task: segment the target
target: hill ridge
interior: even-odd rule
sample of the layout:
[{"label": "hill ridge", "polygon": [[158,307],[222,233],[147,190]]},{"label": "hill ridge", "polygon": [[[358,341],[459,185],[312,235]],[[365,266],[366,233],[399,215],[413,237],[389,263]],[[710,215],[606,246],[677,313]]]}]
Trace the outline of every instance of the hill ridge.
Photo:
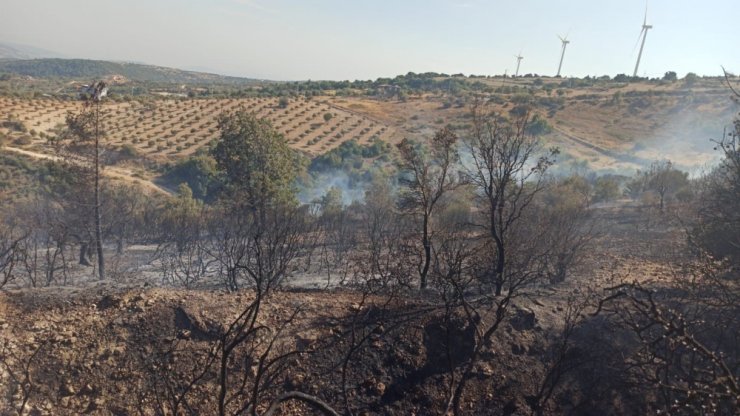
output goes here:
[{"label": "hill ridge", "polygon": [[130,80],[146,82],[182,83],[195,84],[244,84],[258,82],[258,79],[245,78],[185,70],[163,66],[121,61],[94,60],[90,59],[38,58],[36,59],[20,59],[0,61],[0,73],[8,73],[39,78],[46,78],[53,77],[75,79],[101,78],[113,76],[122,76]]}]

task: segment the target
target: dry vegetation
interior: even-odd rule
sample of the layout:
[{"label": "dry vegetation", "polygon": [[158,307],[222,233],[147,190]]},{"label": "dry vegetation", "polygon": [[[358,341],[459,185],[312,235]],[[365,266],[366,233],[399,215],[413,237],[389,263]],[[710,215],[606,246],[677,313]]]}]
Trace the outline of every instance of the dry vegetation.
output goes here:
[{"label": "dry vegetation", "polygon": [[[739,269],[740,119],[715,143],[720,164],[704,176],[693,178],[668,161],[653,161],[655,150],[680,131],[692,138],[736,109],[717,100],[712,84],[689,92],[678,85],[661,85],[652,91],[637,83],[622,89],[564,91],[562,100],[551,99],[556,90],[493,94],[486,97],[444,94],[382,99],[353,97],[151,100],[105,103],[89,97],[83,109],[72,102],[2,98],[4,143],[15,150],[0,155],[0,281],[0,414],[304,415],[631,414],[732,415],[740,409]],[[129,174],[153,175],[137,154],[152,162],[180,160],[207,146],[209,151],[189,160],[205,168],[191,172],[203,199],[184,183],[175,191],[143,192],[137,184],[109,180]],[[323,175],[364,174],[363,198],[345,204],[340,187],[329,187],[321,198],[302,205],[296,197],[307,169],[296,149],[329,167]],[[625,168],[651,161],[640,173],[623,177],[551,173],[561,152],[550,144],[562,144],[569,158],[587,159],[593,167]],[[99,158],[110,149],[130,147],[129,161],[99,167]],[[348,141],[369,145],[378,140],[394,144],[363,154],[364,148],[339,145]],[[528,127],[544,119],[552,130],[534,134]],[[48,160],[32,169],[29,156]],[[370,170],[365,159],[385,159]],[[108,134],[98,134],[99,121]]]},{"label": "dry vegetation", "polygon": [[[497,110],[506,113],[522,102],[532,106],[553,129],[544,136],[547,142],[560,146],[573,161],[587,161],[592,169],[624,170],[637,168],[646,161],[667,157],[686,167],[703,165],[711,160],[709,137],[717,137],[735,113],[719,80],[710,79],[688,88],[679,82],[660,84],[635,83],[625,84],[614,83],[596,87],[558,88],[561,80],[542,78],[543,84],[533,91],[531,81],[521,79],[504,82],[483,79],[493,87],[521,88],[518,93],[496,94]],[[213,141],[218,135],[217,116],[240,107],[270,120],[292,147],[312,155],[322,154],[351,139],[363,144],[378,139],[394,144],[405,137],[419,138],[429,137],[443,125],[463,127],[470,124],[466,117],[470,100],[452,93],[411,96],[403,100],[324,96],[310,98],[292,98],[283,103],[277,98],[219,99],[164,99],[110,103],[105,105],[105,127],[110,134],[105,140],[114,147],[130,146],[142,155],[159,162],[185,157]],[[16,131],[10,124],[0,127],[8,145],[44,147],[46,137],[55,135],[69,111],[79,110],[79,103],[48,98],[38,99],[0,97],[0,113],[6,121],[13,120],[22,123],[23,131]]]},{"label": "dry vegetation", "polygon": [[[241,107],[271,121],[276,129],[283,134],[291,147],[313,155],[324,153],[346,141],[353,140],[363,144],[375,140],[393,141],[394,131],[385,124],[365,115],[334,106],[330,98],[309,100],[296,98],[288,101],[283,109],[278,98],[245,99],[156,100],[141,102],[110,103],[103,107],[104,127],[109,133],[106,140],[112,147],[131,146],[141,154],[156,160],[165,160],[187,156],[218,138],[217,118],[221,113],[229,112]],[[80,105],[74,102],[45,99],[29,100],[0,97],[0,114],[5,114],[9,120],[18,120],[24,125],[26,132],[11,133],[11,128],[0,128],[0,132],[9,134],[11,143],[15,140],[24,145],[45,144],[46,140],[41,135],[51,135],[64,123],[67,112],[79,110]],[[18,137],[30,137],[25,140]]]}]

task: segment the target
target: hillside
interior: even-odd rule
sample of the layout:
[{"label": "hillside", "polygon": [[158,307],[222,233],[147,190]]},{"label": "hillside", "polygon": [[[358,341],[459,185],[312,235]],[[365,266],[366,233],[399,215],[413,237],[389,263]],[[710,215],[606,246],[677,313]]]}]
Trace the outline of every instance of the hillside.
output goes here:
[{"label": "hillside", "polygon": [[[486,85],[488,103],[492,110],[506,115],[526,105],[538,119],[540,137],[546,145],[560,147],[559,167],[563,172],[578,169],[630,175],[655,160],[669,158],[684,170],[697,171],[703,169],[717,157],[712,140],[718,139],[737,112],[737,105],[732,101],[720,79],[706,79],[690,87],[681,82],[668,83],[640,82],[563,87],[564,80],[548,79],[538,82],[531,79],[510,80],[504,89],[498,80],[471,81]],[[171,95],[163,97],[156,92],[144,97],[119,96],[107,101],[103,108],[106,141],[114,148],[128,147],[151,161],[166,162],[188,157],[218,137],[217,116],[241,107],[270,120],[292,147],[311,157],[325,153],[350,140],[365,144],[378,140],[393,144],[406,137],[424,141],[442,126],[450,126],[464,137],[470,125],[469,115],[472,98],[470,94],[421,92],[400,98],[363,95],[341,95],[235,98],[185,98]],[[67,112],[80,109],[80,102],[60,97],[25,98],[0,95],[0,135],[4,135],[9,146],[48,153],[47,137],[53,136],[64,123]]]},{"label": "hillside", "polygon": [[[83,266],[71,265],[69,285],[49,288],[13,288],[0,292],[0,334],[6,342],[0,348],[4,372],[0,372],[0,407],[25,407],[33,414],[180,414],[168,393],[189,397],[188,414],[216,414],[217,378],[209,353],[229,324],[255,296],[251,288],[232,292],[207,288],[185,289],[168,285],[154,267],[145,266],[132,273],[127,268],[146,261],[153,247],[131,246],[118,264],[120,275],[109,282],[94,282]],[[353,286],[316,290],[300,272],[281,290],[265,298],[258,324],[267,328],[281,327],[263,338],[273,337],[277,365],[269,370],[263,401],[284,387],[310,393],[339,408],[352,406],[358,415],[391,414],[408,415],[445,414],[451,373],[472,358],[472,332],[463,317],[448,310],[434,292],[416,293],[398,288],[394,292],[362,293]],[[531,401],[553,364],[549,360],[562,342],[562,315],[573,306],[569,293],[578,290],[582,299],[589,299],[587,288],[600,288],[613,283],[612,273],[623,273],[625,278],[664,281],[672,276],[668,259],[653,254],[681,239],[671,227],[633,233],[642,216],[635,208],[598,209],[610,226],[607,234],[593,241],[597,251],[587,257],[585,266],[570,281],[546,287],[533,298],[517,298],[492,340],[493,350],[476,364],[465,397],[466,414],[530,414]],[[644,414],[637,409],[651,398],[637,395],[624,385],[630,374],[623,357],[614,350],[631,352],[631,344],[624,345],[624,333],[605,323],[602,317],[590,315],[595,307],[590,305],[579,318],[567,346],[576,355],[562,359],[575,366],[562,373],[548,414],[597,414],[596,409],[612,408],[618,414]],[[248,354],[266,348],[262,338],[236,351],[232,375],[255,363]],[[13,379],[25,367],[32,376],[28,392],[12,393]],[[314,415],[303,404],[285,403],[278,415]],[[492,319],[490,310],[480,315],[484,323]],[[324,276],[318,276],[318,287],[326,285]],[[453,324],[445,337],[446,318]]]},{"label": "hillside", "polygon": [[[385,124],[365,115],[335,106],[330,99],[291,99],[286,106],[281,107],[278,99],[256,98],[252,99],[219,99],[137,101],[105,104],[103,114],[108,143],[116,147],[127,145],[132,146],[142,155],[161,161],[188,156],[218,136],[217,115],[243,107],[261,117],[269,118],[277,130],[283,133],[292,147],[312,155],[321,154],[351,139],[364,144],[376,139],[394,141],[394,131]],[[7,115],[8,120],[18,120],[21,124],[17,126],[11,122],[0,127],[0,134],[10,135],[13,146],[35,146],[41,150],[45,149],[47,135],[53,135],[57,127],[63,124],[67,113],[81,108],[79,102],[49,99],[27,100],[0,97],[0,112]]]},{"label": "hillside", "polygon": [[0,73],[6,73],[41,78],[59,78],[85,80],[96,78],[105,78],[115,76],[123,77],[127,79],[142,82],[201,84],[246,84],[256,81],[248,78],[231,77],[199,72],[187,71],[171,68],[133,63],[78,59],[46,59],[28,59],[0,61]]},{"label": "hillside", "polygon": [[27,59],[50,58],[58,58],[62,56],[58,53],[26,45],[22,45],[5,43],[0,42],[0,60],[11,59]]}]

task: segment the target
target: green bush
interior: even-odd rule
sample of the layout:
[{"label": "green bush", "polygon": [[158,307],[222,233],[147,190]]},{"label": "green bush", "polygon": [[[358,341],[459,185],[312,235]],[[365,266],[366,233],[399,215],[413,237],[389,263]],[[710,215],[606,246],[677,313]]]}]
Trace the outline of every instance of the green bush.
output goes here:
[{"label": "green bush", "polygon": [[123,144],[119,150],[120,156],[125,159],[135,159],[139,157],[139,153],[137,149],[132,145],[128,144]]},{"label": "green bush", "polygon": [[527,133],[534,136],[538,136],[546,134],[552,132],[552,128],[545,118],[541,117],[539,114],[535,114],[532,118],[527,126]]},{"label": "green bush", "polygon": [[218,188],[217,172],[215,160],[209,156],[199,155],[181,161],[169,168],[163,176],[163,180],[170,184],[177,184],[186,183],[192,191],[195,198],[206,201],[211,200],[215,193],[214,191]]}]

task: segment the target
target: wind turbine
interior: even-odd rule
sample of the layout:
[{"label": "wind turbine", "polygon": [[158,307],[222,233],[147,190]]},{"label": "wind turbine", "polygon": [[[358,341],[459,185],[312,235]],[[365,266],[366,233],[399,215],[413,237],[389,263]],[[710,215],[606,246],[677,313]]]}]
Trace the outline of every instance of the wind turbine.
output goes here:
[{"label": "wind turbine", "polygon": [[558,38],[561,40],[562,44],[561,55],[557,73],[557,75],[555,76],[559,77],[561,72],[562,65],[565,53],[567,46],[570,42],[571,41],[567,40],[567,34],[564,38],[559,35],[558,34]]},{"label": "wind turbine", "polygon": [[633,77],[637,77],[639,67],[643,50],[645,43],[648,30],[653,28],[653,26],[647,24],[647,1],[646,3],[644,20],[640,34],[638,37],[638,42],[641,36],[642,40],[635,67]]},{"label": "wind turbine", "polygon": [[519,69],[520,69],[520,65],[521,61],[525,58],[522,56],[521,55],[521,50],[520,53],[517,55],[514,56],[517,58],[517,65],[515,75],[515,77],[518,77]]}]

